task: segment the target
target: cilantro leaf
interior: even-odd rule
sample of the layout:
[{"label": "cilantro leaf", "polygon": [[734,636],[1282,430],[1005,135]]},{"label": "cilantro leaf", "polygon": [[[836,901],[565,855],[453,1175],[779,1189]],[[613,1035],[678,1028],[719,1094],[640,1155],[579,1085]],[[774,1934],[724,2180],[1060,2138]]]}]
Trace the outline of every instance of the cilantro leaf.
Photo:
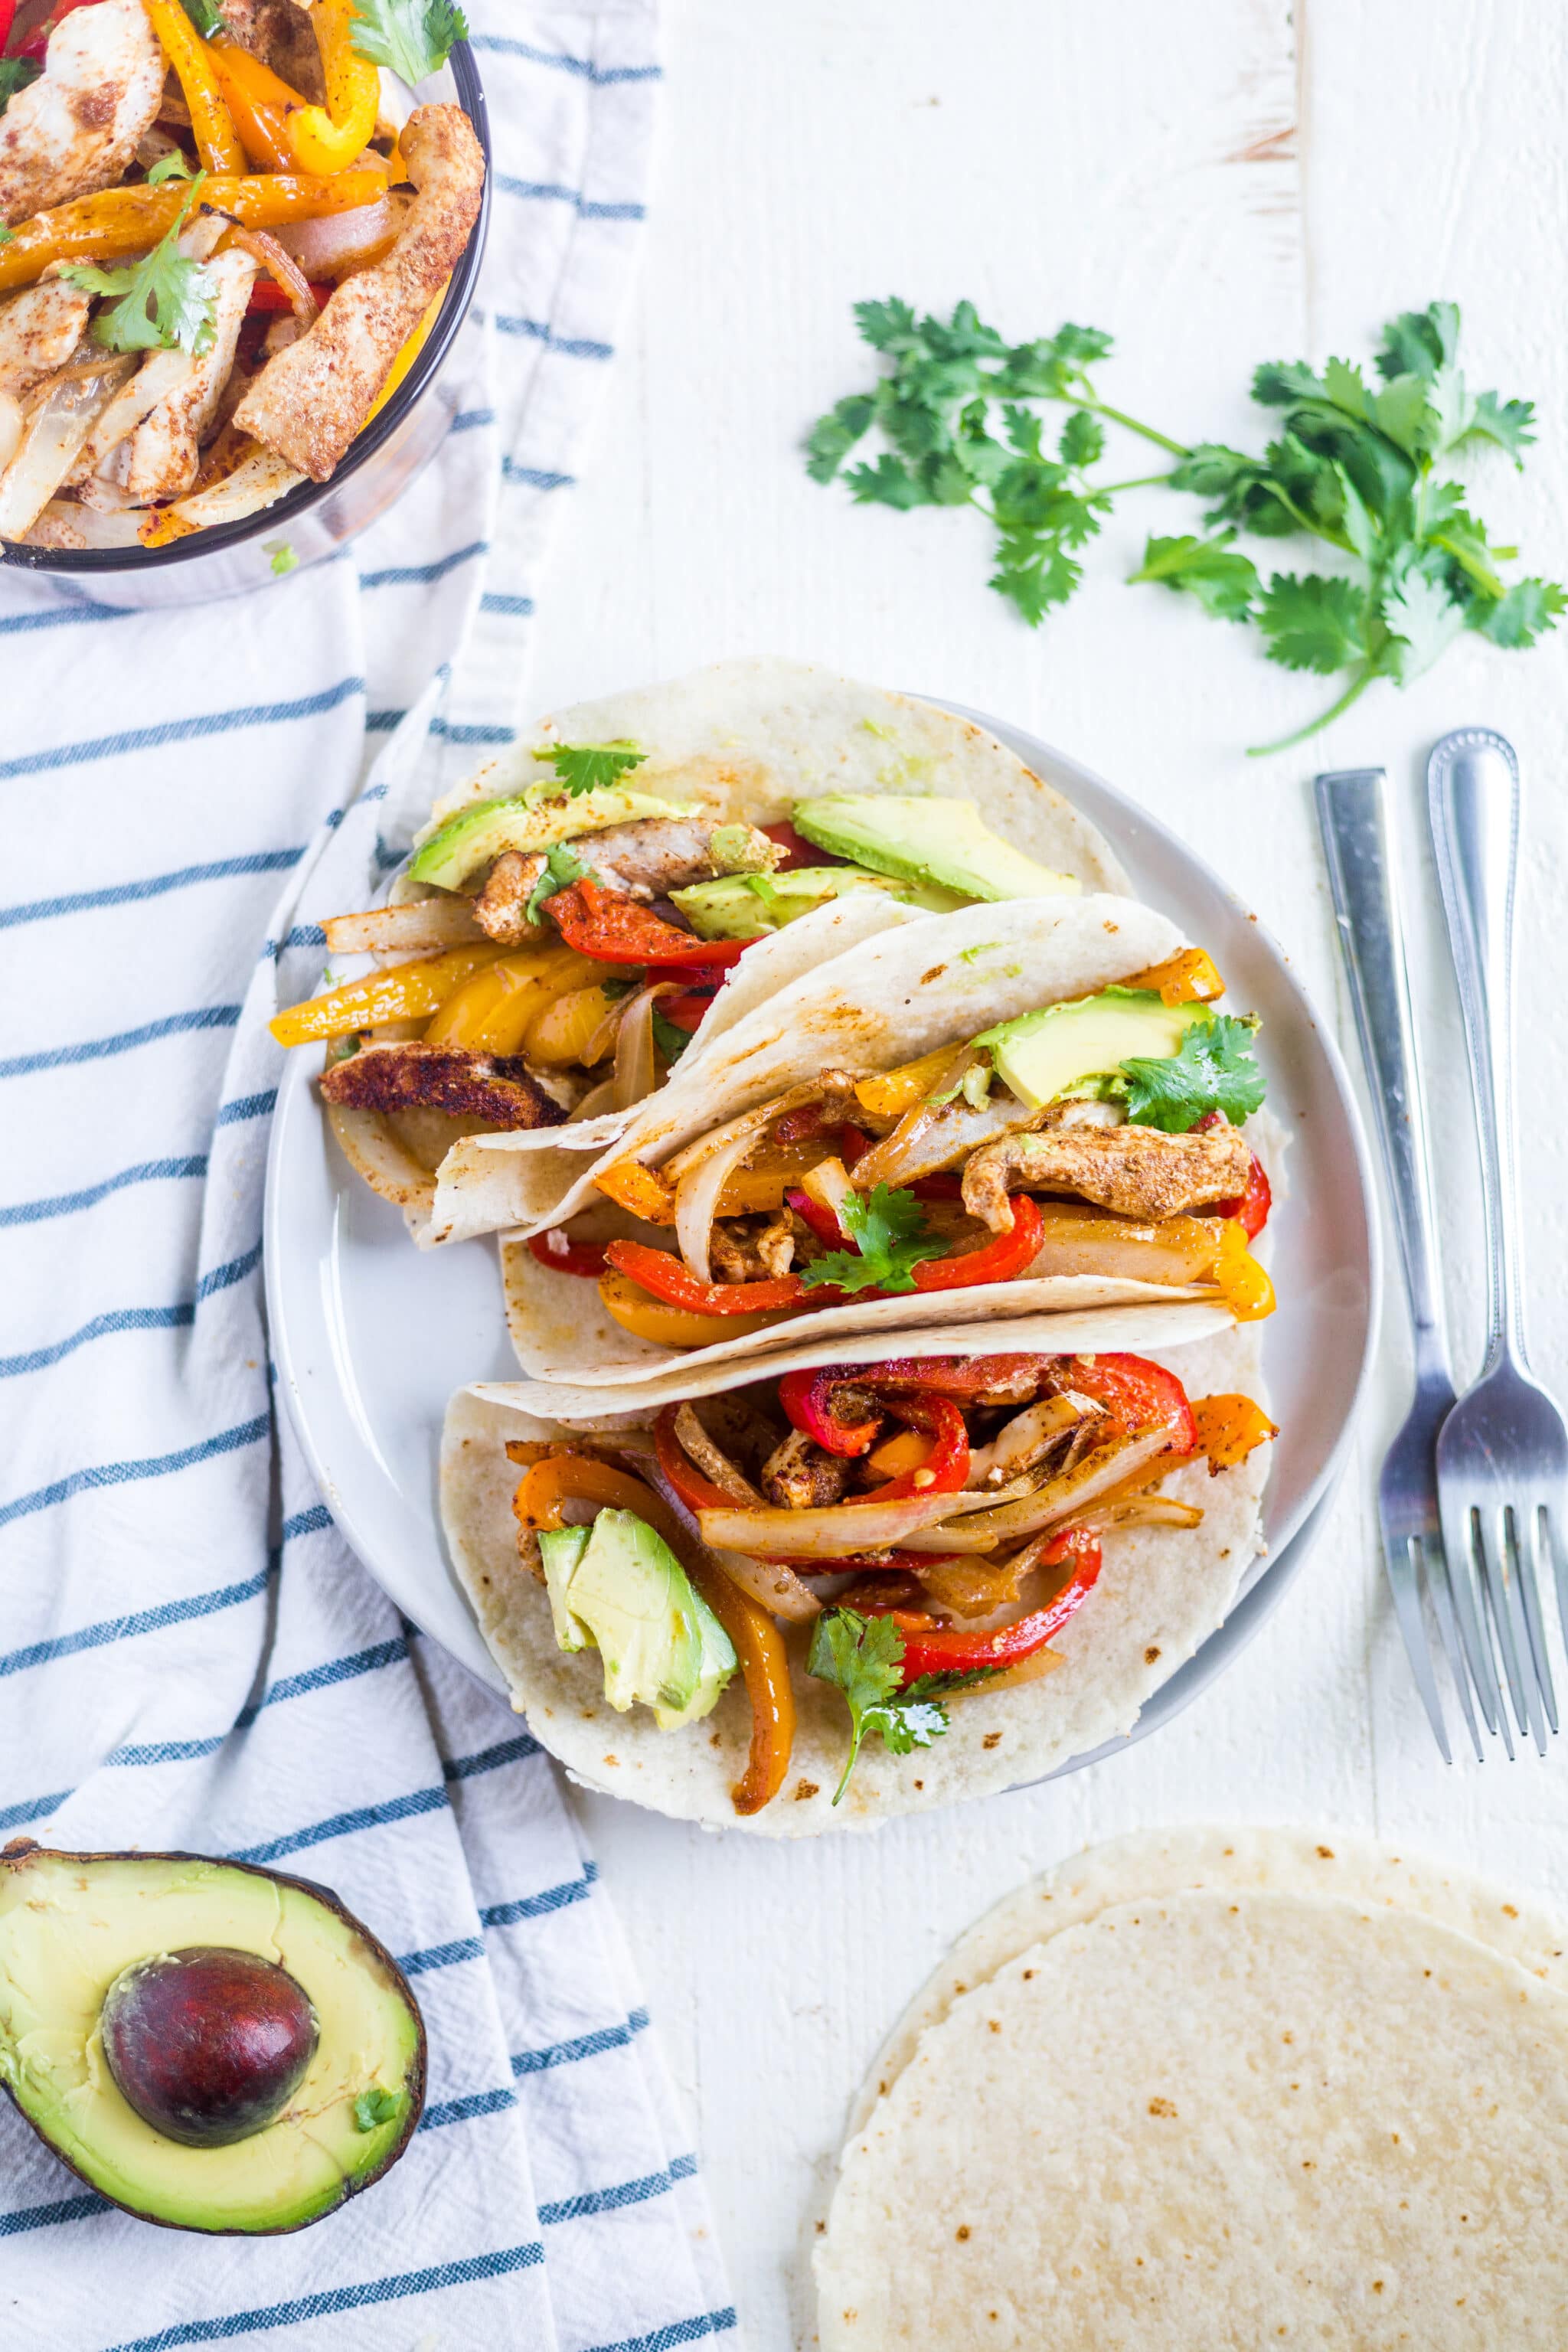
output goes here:
[{"label": "cilantro leaf", "polygon": [[93,325],[94,339],[108,349],[122,352],[179,348],[198,358],[212,347],[217,285],[211,269],[179,254],[178,238],[205,175],[199,171],[192,180],[181,208],[163,237],[140,262],[105,269],[90,264],[64,269],[60,274],[68,282],[93,294],[115,297],[112,307],[99,312]]},{"label": "cilantro leaf", "polygon": [[399,2110],[402,2102],[396,2094],[378,2084],[355,2097],[353,2109],[355,2129],[362,2134],[369,2133],[394,2117]]},{"label": "cilantro leaf", "polygon": [[632,740],[621,740],[601,745],[552,745],[534,750],[533,759],[552,765],[558,778],[571,795],[616,785],[626,773],[645,762],[648,754]]},{"label": "cilantro leaf", "polygon": [[370,63],[387,68],[407,84],[416,85],[440,70],[456,43],[468,38],[468,27],[462,11],[452,0],[354,0],[352,44],[354,53]]},{"label": "cilantro leaf", "polygon": [[1387,667],[1403,687],[1429,668],[1467,625],[1466,606],[1452,595],[1445,580],[1418,557],[1404,563],[1384,590],[1380,611],[1391,641],[1383,656]]},{"label": "cilantro leaf", "polygon": [[263,543],[263,550],[270,558],[270,570],[275,577],[284,577],[298,567],[298,557],[290,542],[280,539]]},{"label": "cilantro leaf", "polygon": [[652,1028],[655,1044],[667,1064],[674,1065],[691,1043],[692,1034],[680,1027],[663,1013],[656,1001],[652,1010]]},{"label": "cilantro leaf", "polygon": [[854,313],[863,340],[877,351],[892,354],[921,347],[915,311],[906,303],[894,298],[885,301],[866,300],[854,305]]},{"label": "cilantro leaf", "polygon": [[1513,458],[1517,468],[1522,469],[1522,450],[1537,438],[1533,428],[1534,405],[1531,402],[1514,400],[1502,403],[1495,392],[1481,393],[1462,438],[1490,442]]},{"label": "cilantro leaf", "polygon": [[863,463],[851,469],[844,478],[857,503],[886,505],[904,511],[931,502],[920,481],[897,457],[884,451],[874,465]]},{"label": "cilantro leaf", "polygon": [[805,444],[808,454],[807,474],[819,484],[832,480],[849,450],[857,445],[872,423],[877,404],[872,395],[851,395],[842,399],[814,425]]},{"label": "cilantro leaf", "polygon": [[542,920],[542,908],[546,899],[582,878],[586,869],[566,844],[557,843],[551,845],[545,854],[545,865],[527,901],[524,917],[529,923],[538,925]]},{"label": "cilantro leaf", "polygon": [[922,1262],[947,1255],[948,1242],[928,1233],[921,1206],[911,1192],[880,1183],[867,1195],[850,1192],[843,1202],[839,1219],[858,1249],[826,1253],[802,1269],[802,1281],[809,1287],[826,1284],[853,1293],[870,1288],[906,1293],[915,1289],[914,1267]]},{"label": "cilantro leaf", "polygon": [[1257,617],[1268,643],[1268,656],[1287,667],[1331,675],[1366,653],[1363,592],[1351,580],[1317,574],[1300,575],[1275,573],[1264,593]]},{"label": "cilantro leaf", "polygon": [[1129,577],[1133,581],[1159,582],[1171,589],[1190,591],[1215,617],[1241,621],[1249,618],[1262,586],[1251,560],[1230,548],[1235,534],[1229,531],[1212,541],[1189,536],[1148,539],[1141,568]]},{"label": "cilantro leaf", "polygon": [[181,0],[184,12],[200,36],[208,40],[226,32],[225,20],[212,0]]},{"label": "cilantro leaf", "polygon": [[1385,326],[1384,341],[1376,356],[1376,367],[1385,381],[1408,373],[1432,380],[1440,369],[1452,363],[1457,348],[1459,325],[1458,307],[1449,302],[1434,302],[1425,311],[1403,313]]},{"label": "cilantro leaf", "polygon": [[840,1801],[866,1736],[879,1734],[891,1753],[903,1755],[929,1746],[950,1728],[949,1718],[936,1694],[938,1685],[950,1689],[965,1686],[976,1677],[960,1675],[921,1677],[906,1691],[900,1690],[904,1643],[900,1631],[889,1616],[866,1616],[847,1608],[826,1611],[815,1622],[806,1671],[844,1692],[851,1716],[851,1748],[832,1803]]},{"label": "cilantro leaf", "polygon": [[1489,607],[1479,625],[1481,632],[1498,646],[1512,649],[1526,648],[1554,625],[1568,606],[1568,594],[1557,583],[1532,577],[1515,583],[1503,596]]},{"label": "cilantro leaf", "polygon": [[38,79],[43,69],[39,63],[32,59],[0,57],[0,113],[3,113],[9,100]]},{"label": "cilantro leaf", "polygon": [[146,172],[144,184],[150,186],[162,184],[174,180],[191,180],[195,175],[192,167],[183,152],[176,147],[157,160]]},{"label": "cilantro leaf", "polygon": [[1129,1122],[1152,1127],[1168,1133],[1186,1133],[1210,1110],[1219,1110],[1235,1125],[1258,1108],[1264,1098],[1267,1084],[1257,1064],[1253,1048],[1255,1023],[1216,1013],[1194,1022],[1184,1033],[1176,1056],[1167,1058],[1134,1057],[1121,1064],[1121,1077]]},{"label": "cilantro leaf", "polygon": [[1098,461],[1103,453],[1105,445],[1104,430],[1097,419],[1086,410],[1077,409],[1070,414],[1063,428],[1058,446],[1061,463],[1069,468],[1079,470]]}]

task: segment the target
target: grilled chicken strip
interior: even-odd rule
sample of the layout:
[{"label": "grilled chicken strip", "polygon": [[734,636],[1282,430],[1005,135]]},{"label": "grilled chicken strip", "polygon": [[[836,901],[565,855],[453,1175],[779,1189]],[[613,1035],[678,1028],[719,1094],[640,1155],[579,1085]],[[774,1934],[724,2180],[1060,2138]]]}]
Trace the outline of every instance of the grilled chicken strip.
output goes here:
[{"label": "grilled chicken strip", "polygon": [[776,1507],[785,1508],[817,1507],[839,1503],[848,1489],[853,1465],[849,1460],[832,1455],[801,1431],[792,1431],[764,1461],[760,1480],[768,1500]]},{"label": "grilled chicken strip", "polygon": [[547,862],[543,854],[507,851],[498,858],[473,906],[474,919],[483,931],[499,943],[514,948],[538,940],[542,935],[542,927],[528,919],[527,908],[534,887],[544,872]]},{"label": "grilled chicken strip", "polygon": [[235,425],[318,482],[329,479],[364,421],[400,351],[451,274],[466,246],[479,209],[484,176],[483,152],[461,109],[450,104],[418,108],[410,116],[400,141],[416,197],[389,256],[339,286],[309,331],[270,361],[235,412]]},{"label": "grilled chicken strip", "polygon": [[997,1234],[1012,1229],[1008,1192],[1021,1186],[1075,1193],[1118,1214],[1154,1222],[1242,1194],[1250,1173],[1251,1151],[1240,1131],[1228,1128],[1178,1136],[1131,1124],[1108,1129],[1072,1125],[1011,1138],[984,1147],[969,1160],[963,1176],[963,1205]]},{"label": "grilled chicken strip", "polygon": [[82,333],[93,299],[90,294],[58,280],[46,280],[24,290],[0,306],[0,393],[22,395],[68,363]]},{"label": "grilled chicken strip", "polygon": [[[573,844],[573,854],[594,880],[645,902],[723,873],[772,871],[784,855],[756,826],[694,816],[690,819],[647,819],[609,827]],[[721,836],[720,855],[715,855],[712,845],[715,836]]]},{"label": "grilled chicken strip", "polygon": [[216,0],[218,12],[236,41],[268,65],[293,89],[313,103],[322,102],[324,89],[319,48],[308,11],[292,0]]},{"label": "grilled chicken strip", "polygon": [[512,1131],[563,1124],[569,1114],[532,1078],[521,1056],[503,1056],[412,1041],[365,1045],[355,1055],[334,1064],[322,1074],[321,1088],[327,1100],[352,1108],[386,1112],[426,1107],[457,1118],[481,1118]]},{"label": "grilled chicken strip", "polygon": [[10,100],[0,118],[0,223],[12,226],[37,212],[112,186],[121,179],[158,111],[164,87],[165,59],[141,0],[97,0],[97,5],[79,8],[63,20],[48,40],[44,75]]},{"label": "grilled chicken strip", "polygon": [[134,504],[153,504],[182,497],[194,487],[200,467],[202,442],[214,424],[228,380],[258,266],[251,254],[232,248],[217,255],[206,266],[216,290],[211,346],[196,361],[186,379],[155,405],[131,435],[122,485]]}]

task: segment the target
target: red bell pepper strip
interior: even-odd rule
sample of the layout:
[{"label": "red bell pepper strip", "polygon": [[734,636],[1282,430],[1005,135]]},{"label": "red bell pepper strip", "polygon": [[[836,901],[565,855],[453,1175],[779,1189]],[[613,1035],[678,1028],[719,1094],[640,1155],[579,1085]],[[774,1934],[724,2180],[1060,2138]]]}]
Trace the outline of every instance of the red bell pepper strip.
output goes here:
[{"label": "red bell pepper strip", "polygon": [[674,1428],[679,1406],[672,1403],[663,1407],[656,1421],[654,1432],[656,1456],[660,1472],[684,1505],[692,1510],[733,1507],[733,1499],[710,1479],[691,1462]]},{"label": "red bell pepper strip", "polygon": [[790,871],[807,866],[845,864],[849,862],[825,851],[807,840],[786,820],[760,828],[766,836],[787,853],[777,871]]},{"label": "red bell pepper strip", "polygon": [[972,1671],[979,1666],[1004,1669],[1018,1664],[1044,1647],[1081,1607],[1101,1571],[1101,1546],[1092,1529],[1070,1527],[1060,1533],[1046,1555],[1042,1565],[1058,1565],[1069,1557],[1075,1563],[1068,1581],[1049,1603],[1008,1625],[991,1632],[963,1632],[942,1626],[933,1631],[906,1630],[900,1669],[900,1688],[928,1675]]},{"label": "red bell pepper strip", "polygon": [[[1272,1203],[1271,1185],[1258,1154],[1250,1154],[1250,1170],[1243,1194],[1214,1205],[1202,1213],[1235,1220],[1241,1223],[1248,1240],[1255,1238],[1268,1222]],[[1219,1110],[1212,1110],[1197,1122],[1194,1132],[1201,1132],[1230,1125]]]},{"label": "red bell pepper strip", "polygon": [[867,1420],[852,1421],[840,1418],[834,1410],[834,1399],[839,1388],[852,1384],[852,1373],[841,1368],[793,1370],[780,1378],[778,1391],[780,1404],[792,1426],[837,1456],[850,1457],[866,1454],[879,1434],[882,1416],[879,1413]]},{"label": "red bell pepper strip", "polygon": [[0,0],[0,53],[4,52],[12,34],[17,0]]},{"label": "red bell pepper strip", "polygon": [[871,1147],[871,1139],[862,1129],[847,1121],[839,1129],[839,1155],[847,1171],[850,1171]]},{"label": "red bell pepper strip", "polygon": [[[794,1276],[741,1283],[701,1283],[689,1274],[678,1255],[635,1241],[616,1240],[605,1246],[605,1262],[661,1301],[687,1311],[710,1315],[741,1315],[778,1310],[801,1303],[808,1294],[800,1277]],[[837,1292],[821,1288],[813,1295],[813,1303],[837,1302]]]},{"label": "red bell pepper strip", "polygon": [[609,890],[586,877],[542,902],[568,944],[591,959],[674,969],[702,967],[718,973],[732,966],[751,941],[705,941],[679,929],[625,894]]},{"label": "red bell pepper strip", "polygon": [[665,1020],[689,1034],[695,1032],[711,1004],[714,992],[693,991],[660,999],[659,1011]]},{"label": "red bell pepper strip", "polygon": [[530,1237],[529,1247],[538,1263],[563,1273],[596,1279],[605,1273],[605,1251],[603,1244],[574,1240],[564,1227],[556,1227]]},{"label": "red bell pepper strip", "polygon": [[[247,308],[249,314],[291,311],[293,306],[287,291],[272,278],[258,278],[253,283]],[[310,290],[319,308],[324,308],[335,289],[332,286],[310,282]]]},{"label": "red bell pepper strip", "polygon": [[786,1191],[784,1197],[788,1205],[807,1225],[818,1240],[830,1249],[858,1249],[834,1213],[799,1189],[792,1188]]},{"label": "red bell pepper strip", "polygon": [[909,1188],[916,1199],[923,1202],[950,1202],[962,1199],[962,1181],[955,1173],[942,1171],[925,1178],[917,1180]]},{"label": "red bell pepper strip", "polygon": [[1124,1352],[1074,1358],[1067,1368],[1067,1383],[1071,1389],[1102,1405],[1111,1417],[1115,1434],[1124,1437],[1139,1436],[1156,1425],[1164,1425],[1170,1433],[1169,1452],[1174,1455],[1190,1454],[1197,1446],[1197,1432],[1192,1408],[1181,1381],[1165,1369],[1142,1357]]},{"label": "red bell pepper strip", "polygon": [[943,1398],[919,1396],[889,1400],[888,1411],[897,1418],[933,1438],[932,1451],[916,1468],[847,1500],[879,1504],[917,1496],[955,1493],[963,1489],[969,1475],[970,1447],[967,1427],[957,1405]]},{"label": "red bell pepper strip", "polygon": [[913,1269],[914,1287],[921,1292],[939,1291],[1011,1280],[1022,1275],[1039,1252],[1044,1232],[1042,1213],[1029,1195],[1011,1196],[1013,1229],[995,1237],[981,1248],[922,1263]]}]

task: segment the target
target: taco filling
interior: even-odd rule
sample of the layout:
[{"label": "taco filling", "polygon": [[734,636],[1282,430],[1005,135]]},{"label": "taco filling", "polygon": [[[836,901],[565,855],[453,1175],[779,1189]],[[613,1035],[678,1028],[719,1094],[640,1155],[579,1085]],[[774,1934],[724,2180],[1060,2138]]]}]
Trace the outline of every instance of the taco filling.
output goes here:
[{"label": "taco filling", "polygon": [[1206,1459],[1212,1476],[1236,1467],[1276,1432],[1258,1404],[1242,1393],[1190,1398],[1173,1372],[1136,1354],[1015,1353],[968,1358],[926,1355],[794,1370],[700,1400],[668,1403],[641,1426],[505,1444],[506,1456],[523,1472],[513,1500],[521,1566],[545,1586],[557,1647],[599,1653],[605,1700],[617,1711],[648,1708],[661,1732],[684,1732],[709,1715],[738,1676],[752,1710],[749,1756],[731,1799],[737,1814],[753,1815],[777,1799],[789,1766],[796,1721],[790,1657],[845,1700],[838,1802],[866,1740],[879,1738],[893,1756],[929,1747],[950,1729],[949,1702],[1037,1680],[1065,1662],[1052,1644],[1072,1620],[1093,1612],[1106,1533],[1135,1526],[1197,1528],[1204,1508],[1161,1493],[1165,1479]]},{"label": "taco filling", "polygon": [[597,1279],[607,1313],[633,1336],[677,1349],[716,1344],[815,1309],[910,1293],[931,1294],[1062,1276],[1127,1277],[1224,1301],[1244,1321],[1272,1311],[1272,1285],[1249,1249],[1269,1215],[1270,1182],[1238,1124],[1261,1106],[1266,1086],[1252,1048],[1256,1024],[1216,1010],[1224,982],[1205,953],[1192,949],[1090,996],[1047,1004],[886,1074],[828,1069],[697,1139],[656,1170],[631,1157],[611,1160],[595,1178],[599,1191],[658,1234],[595,1244],[582,1227],[551,1228],[528,1244],[540,1264]]},{"label": "taco filling", "polygon": [[650,755],[631,740],[595,744],[549,744],[527,755],[555,772],[515,792],[475,799],[426,827],[385,907],[331,919],[324,927],[331,952],[405,958],[289,1009],[271,1024],[285,1046],[327,1041],[331,1048],[321,1087],[345,1150],[375,1189],[406,1205],[460,1136],[540,1128],[633,1108],[665,1082],[742,956],[786,926],[853,893],[870,893],[919,912],[942,912],[979,900],[1077,892],[1077,881],[1043,866],[992,834],[971,802],[931,796],[824,795],[795,803],[790,820],[760,826],[636,787],[636,773]]}]

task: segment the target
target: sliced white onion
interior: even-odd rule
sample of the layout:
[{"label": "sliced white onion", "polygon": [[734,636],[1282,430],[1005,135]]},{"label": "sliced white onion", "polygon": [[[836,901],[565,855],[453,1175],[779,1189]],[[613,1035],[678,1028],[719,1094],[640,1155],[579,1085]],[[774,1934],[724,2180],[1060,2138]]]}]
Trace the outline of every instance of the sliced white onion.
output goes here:
[{"label": "sliced white onion", "polygon": [[195,530],[244,519],[266,509],[307,478],[274,452],[258,445],[222,481],[174,501],[166,512]]},{"label": "sliced white onion", "polygon": [[0,393],[0,471],[8,466],[20,445],[25,428],[24,412],[16,398],[8,393]]},{"label": "sliced white onion", "polygon": [[970,1486],[999,1486],[1005,1475],[1029,1468],[1069,1427],[1100,1409],[1089,1401],[1067,1394],[1056,1394],[1034,1402],[1005,1423],[989,1445],[972,1452],[969,1482]]},{"label": "sliced white onion", "polygon": [[801,1083],[769,1101],[745,1112],[684,1148],[666,1163],[662,1171],[667,1180],[678,1185],[688,1172],[701,1164],[710,1154],[726,1148],[731,1137],[737,1134],[753,1136],[788,1111],[821,1098],[825,1088],[820,1079]]},{"label": "sliced white onion", "polygon": [[94,423],[136,364],[132,355],[104,356],[101,365],[68,369],[53,381],[27,417],[20,441],[0,481],[0,539],[19,540],[34,525],[69,472]]},{"label": "sliced white onion", "polygon": [[626,1110],[642,1101],[656,1089],[657,1064],[652,1021],[654,1005],[661,994],[679,992],[680,982],[653,982],[627,999],[622,1008],[616,1032],[612,1108]]},{"label": "sliced white onion", "polygon": [[595,1118],[616,1109],[615,1092],[615,1082],[612,1076],[598,1084],[581,1098],[574,1110],[574,1121],[579,1122]]},{"label": "sliced white onion", "polygon": [[347,1159],[374,1192],[400,1208],[433,1209],[437,1180],[393,1136],[380,1113],[329,1102],[326,1107],[330,1123]]},{"label": "sliced white onion", "polygon": [[923,1102],[906,1113],[890,1133],[871,1148],[858,1162],[852,1179],[856,1190],[868,1191],[880,1181],[900,1188],[961,1162],[982,1146],[1034,1126],[1043,1115],[1001,1087],[983,1108],[976,1109],[960,1098],[933,1108]]},{"label": "sliced white onion", "polygon": [[[873,1500],[807,1509],[703,1509],[697,1514],[704,1540],[717,1549],[803,1559],[828,1559],[909,1545],[912,1537],[940,1522],[979,1511],[994,1519],[991,1496],[963,1493],[907,1496],[880,1504]],[[1000,1538],[992,1534],[984,1544],[925,1543],[917,1548],[934,1550],[990,1549]],[[1028,1495],[1026,1481],[1002,1491],[1009,1502]]]},{"label": "sliced white onion", "polygon": [[711,1281],[710,1245],[717,1202],[730,1177],[747,1157],[757,1140],[754,1129],[732,1134],[727,1143],[681,1177],[676,1190],[676,1237],[684,1264],[695,1279],[706,1285]]},{"label": "sliced white onion", "polygon": [[25,537],[26,545],[71,549],[100,548],[123,548],[139,544],[139,512],[132,510],[110,513],[96,511],[87,505],[54,499],[45,507]]},{"label": "sliced white onion", "polygon": [[833,1156],[820,1161],[802,1177],[801,1188],[812,1201],[834,1217],[842,1232],[846,1230],[843,1211],[846,1199],[853,1188],[848,1172],[840,1158]]},{"label": "sliced white onion", "polygon": [[1190,1528],[1199,1525],[1205,1515],[1201,1507],[1156,1493],[1108,1501],[1083,1512],[1081,1524],[1098,1530],[1144,1525],[1165,1525]]},{"label": "sliced white onion", "polygon": [[679,1404],[674,1424],[675,1435],[689,1458],[710,1482],[720,1487],[731,1501],[744,1507],[763,1507],[763,1498],[707,1433],[689,1402]]},{"label": "sliced white onion", "polygon": [[[1168,1447],[1170,1432],[1161,1425],[1126,1442],[1094,1448],[1069,1470],[1042,1484],[1021,1499],[1011,1499],[957,1526],[945,1526],[936,1533],[921,1532],[907,1539],[909,1548],[921,1551],[985,1551],[1002,1543],[1032,1537],[1078,1518],[1086,1505],[1132,1476]],[[982,1496],[968,1497],[972,1504],[986,1500]]]},{"label": "sliced white onion", "polygon": [[792,1569],[778,1559],[754,1559],[736,1551],[715,1551],[710,1555],[732,1582],[773,1614],[791,1622],[806,1622],[821,1613],[823,1603]]},{"label": "sliced white onion", "polygon": [[454,894],[329,919],[324,922],[327,946],[333,954],[396,951],[414,953],[480,940],[485,936],[474,919],[472,900]]}]

